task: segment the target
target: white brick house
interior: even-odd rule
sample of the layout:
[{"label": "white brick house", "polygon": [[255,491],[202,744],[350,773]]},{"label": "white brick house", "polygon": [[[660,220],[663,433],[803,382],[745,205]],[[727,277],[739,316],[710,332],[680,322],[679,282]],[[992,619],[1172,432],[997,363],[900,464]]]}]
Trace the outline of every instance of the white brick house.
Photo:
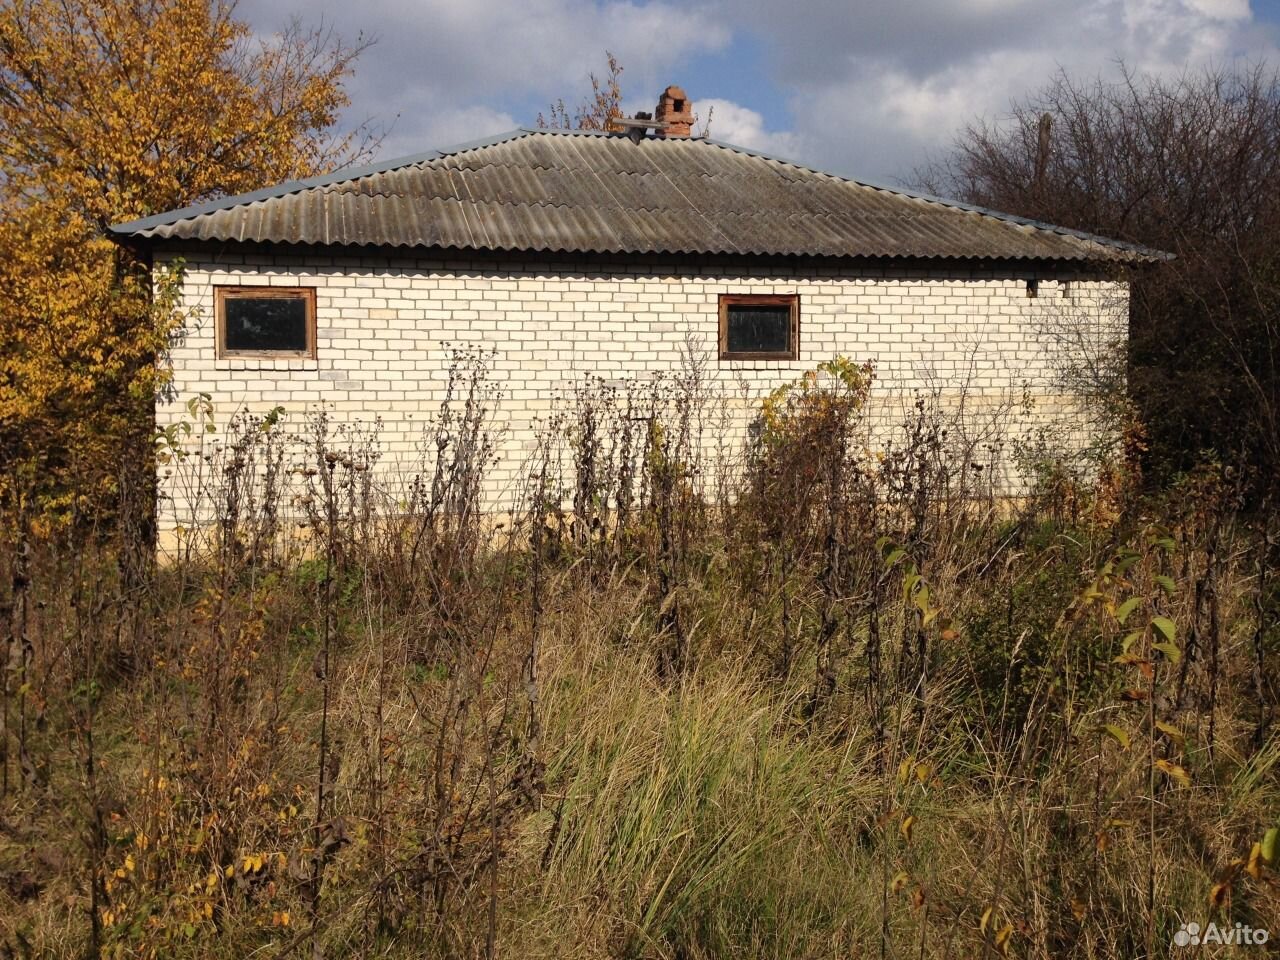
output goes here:
[{"label": "white brick house", "polygon": [[[1123,269],[1156,253],[987,211],[862,184],[688,134],[688,102],[667,90],[655,133],[597,134],[520,130],[487,141],[281,186],[117,226],[117,235],[148,250],[156,267],[183,263],[184,335],[171,351],[173,395],[157,406],[161,425],[187,415],[186,400],[207,393],[220,422],[239,411],[299,413],[323,405],[337,421],[380,419],[387,478],[415,458],[424,425],[441,403],[452,343],[490,348],[503,395],[497,414],[505,436],[490,495],[500,505],[541,422],[585,374],[618,380],[677,371],[696,353],[711,391],[720,391],[724,435],[745,425],[755,399],[838,354],[875,363],[877,405],[884,419],[915,391],[965,396],[971,405],[1033,396],[1036,417],[1079,416],[1055,377],[1061,351],[1098,348],[1125,335],[1128,295]],[[162,505],[162,526],[190,523],[192,505],[173,495]],[[1050,329],[1064,317],[1086,335],[1065,341]]]}]

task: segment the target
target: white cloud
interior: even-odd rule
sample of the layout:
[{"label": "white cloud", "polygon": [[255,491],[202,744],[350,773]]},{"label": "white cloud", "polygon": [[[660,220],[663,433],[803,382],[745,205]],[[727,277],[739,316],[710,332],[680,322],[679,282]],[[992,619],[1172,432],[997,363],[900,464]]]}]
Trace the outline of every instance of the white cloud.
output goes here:
[{"label": "white cloud", "polygon": [[1206,16],[1221,20],[1246,20],[1251,17],[1251,13],[1249,0],[1191,0],[1191,5],[1198,11]]},{"label": "white cloud", "polygon": [[[843,173],[884,181],[905,176],[931,152],[946,148],[955,132],[974,117],[999,118],[1016,99],[1040,88],[1059,68],[1080,79],[1114,72],[1117,59],[1137,70],[1165,74],[1241,56],[1256,58],[1276,55],[1275,30],[1254,20],[1248,0],[918,0],[909,3],[852,5],[844,0],[471,0],[242,0],[239,10],[258,30],[271,30],[293,13],[324,21],[349,39],[362,31],[379,39],[357,64],[348,121],[397,119],[382,154],[410,153],[527,124],[553,99],[564,96],[571,108],[587,90],[587,73],[602,71],[605,48],[619,55],[628,110],[652,110],[658,91],[704,57],[703,82],[714,82],[719,98],[703,97],[693,85],[685,85],[702,117],[714,106],[711,136]],[[735,71],[751,71],[752,89],[774,88],[773,101],[787,103],[789,117],[762,115],[761,105],[733,91]],[[744,50],[759,54],[755,61],[736,56]]]},{"label": "white cloud", "polygon": [[759,112],[728,100],[712,98],[694,101],[699,120],[698,131],[710,120],[709,135],[713,139],[756,150],[786,159],[799,159],[801,148],[800,138],[792,132],[765,130],[765,119]]},{"label": "white cloud", "polygon": [[388,158],[413,154],[467,142],[505,132],[525,124],[508,114],[484,105],[470,105],[436,111],[419,119],[410,135],[401,134],[397,125],[392,128],[381,144],[380,154]]},{"label": "white cloud", "polygon": [[[452,139],[482,136],[532,122],[552,99],[563,97],[572,104],[589,89],[587,74],[604,72],[606,48],[619,56],[628,90],[650,90],[655,99],[676,64],[724,47],[730,40],[730,30],[706,11],[679,5],[679,0],[604,0],[365,0],[357,5],[341,0],[242,0],[237,12],[262,33],[281,28],[291,16],[303,15],[307,23],[323,22],[349,41],[362,33],[376,42],[358,61],[348,87],[353,103],[346,120],[357,123],[367,119],[395,127],[384,144],[383,154],[416,152]],[[515,102],[530,114],[512,117]],[[492,121],[497,127],[478,129],[481,121]]]},{"label": "white cloud", "polygon": [[[932,152],[945,149],[958,129],[979,116],[994,121],[1007,114],[1011,102],[1041,88],[1060,68],[1077,78],[1116,74],[1116,61],[1123,60],[1132,70],[1168,75],[1241,56],[1258,57],[1277,53],[1270,40],[1254,26],[1246,0],[1093,0],[1046,10],[1032,0],[1022,4],[1007,3],[1008,11],[1034,9],[1034,19],[1011,17],[1006,30],[994,29],[981,38],[963,31],[951,43],[936,34],[950,27],[951,13],[942,14],[942,25],[919,19],[919,31],[934,37],[936,55],[921,61],[911,43],[874,45],[851,39],[857,51],[848,57],[829,56],[822,71],[795,72],[789,92],[793,132],[811,153],[805,160],[837,171],[884,181],[905,177]],[[804,28],[804,17],[792,17],[790,32],[776,36],[783,70],[793,53],[821,44],[838,47],[842,39]],[[875,27],[864,18],[859,26],[883,37],[896,35],[902,24],[893,17]],[[998,5],[995,0],[969,0],[961,5],[976,20]]]}]

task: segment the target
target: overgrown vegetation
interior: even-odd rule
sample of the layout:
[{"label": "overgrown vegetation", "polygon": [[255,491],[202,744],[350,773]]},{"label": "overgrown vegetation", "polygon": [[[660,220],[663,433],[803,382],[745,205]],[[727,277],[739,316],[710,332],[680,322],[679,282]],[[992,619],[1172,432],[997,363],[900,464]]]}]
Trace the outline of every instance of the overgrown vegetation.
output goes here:
[{"label": "overgrown vegetation", "polygon": [[185,533],[177,553],[134,582],[116,573],[136,531],[121,526],[42,539],[30,528],[4,558],[5,663],[0,791],[0,953],[16,957],[552,956],[556,957],[1163,956],[1182,922],[1280,928],[1277,892],[1276,606],[1274,525],[1240,511],[1234,478],[1205,469],[1156,499],[1111,478],[1091,488],[1056,479],[1010,504],[947,444],[947,425],[923,410],[885,452],[865,447],[871,369],[839,359],[767,400],[745,460],[727,460],[704,441],[712,405],[694,369],[655,384],[586,384],[529,456],[520,508],[498,517],[483,512],[479,495],[493,460],[495,394],[485,355],[461,352],[412,488],[394,491],[379,470],[377,428],[245,417],[216,446],[195,444],[206,408],[192,404],[193,434],[166,436],[161,456],[196,473],[211,522]]},{"label": "overgrown vegetation", "polygon": [[1146,465],[1151,478],[1162,484],[1214,458],[1251,472],[1250,487],[1258,501],[1280,495],[1280,370],[1276,355],[1280,214],[1276,199],[1280,178],[1280,77],[1272,64],[1226,65],[1169,78],[1140,74],[1121,66],[1109,76],[1078,77],[1062,71],[1039,90],[1017,100],[1009,118],[971,123],[939,160],[914,176],[930,192],[1170,252],[1176,259],[1134,272],[1128,385],[1147,434]]},{"label": "overgrown vegetation", "polygon": [[[256,38],[225,0],[13,0],[0,7],[0,315],[0,509],[59,522],[92,511],[102,515],[147,504],[148,451],[155,393],[163,384],[164,366],[154,362],[178,326],[171,278],[153,278],[144,256],[111,242],[108,225],[322,171],[366,155],[371,143],[363,130],[335,135],[332,128],[347,98],[342,86],[365,42],[343,43],[324,28],[308,29],[296,22],[279,36]],[[142,468],[126,480],[121,466]]]}]

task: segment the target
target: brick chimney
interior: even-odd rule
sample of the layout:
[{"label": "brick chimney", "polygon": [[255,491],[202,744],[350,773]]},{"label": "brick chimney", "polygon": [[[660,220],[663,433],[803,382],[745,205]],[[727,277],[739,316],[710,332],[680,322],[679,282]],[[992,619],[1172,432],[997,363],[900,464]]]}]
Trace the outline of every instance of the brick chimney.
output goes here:
[{"label": "brick chimney", "polygon": [[667,123],[666,128],[658,131],[661,136],[669,138],[687,138],[691,136],[693,120],[692,104],[681,87],[673,85],[666,88],[660,97],[656,110],[654,120]]}]

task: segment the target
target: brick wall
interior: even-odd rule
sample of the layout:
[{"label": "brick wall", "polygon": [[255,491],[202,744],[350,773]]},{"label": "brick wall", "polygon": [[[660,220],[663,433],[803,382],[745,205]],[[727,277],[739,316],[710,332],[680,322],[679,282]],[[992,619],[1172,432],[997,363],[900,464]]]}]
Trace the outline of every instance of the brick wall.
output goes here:
[{"label": "brick wall", "polygon": [[[493,372],[504,393],[497,418],[505,434],[488,493],[495,507],[510,499],[539,423],[564,406],[573,382],[590,373],[618,382],[680,370],[690,351],[701,360],[717,423],[710,431],[719,442],[741,436],[761,396],[837,354],[876,363],[873,407],[878,435],[885,443],[914,397],[922,393],[965,406],[974,425],[987,416],[994,431],[1019,431],[1065,421],[1081,443],[1090,431],[1088,418],[1058,384],[1063,352],[1079,354],[1123,337],[1127,320],[1127,286],[1081,272],[946,267],[706,266],[626,262],[477,261],[406,258],[188,252],[156,252],[158,267],[180,256],[186,265],[182,304],[187,318],[183,336],[171,351],[172,396],[158,405],[160,425],[189,417],[185,401],[207,392],[221,424],[238,411],[263,412],[282,406],[295,426],[322,404],[336,422],[381,420],[382,476],[387,484],[414,467],[424,425],[437,412],[449,371],[447,343],[479,345],[494,350]],[[215,356],[213,290],[215,284],[315,287],[318,355],[315,359],[219,359]],[[800,297],[800,359],[795,362],[718,360],[718,295],[722,293],[798,293]],[[196,521],[188,493],[195,456],[186,466],[166,466],[162,525]],[[221,431],[191,442],[220,443]],[[1034,410],[1021,407],[1024,393],[1035,399]],[[1029,280],[1037,280],[1037,297],[1028,297]]]}]

